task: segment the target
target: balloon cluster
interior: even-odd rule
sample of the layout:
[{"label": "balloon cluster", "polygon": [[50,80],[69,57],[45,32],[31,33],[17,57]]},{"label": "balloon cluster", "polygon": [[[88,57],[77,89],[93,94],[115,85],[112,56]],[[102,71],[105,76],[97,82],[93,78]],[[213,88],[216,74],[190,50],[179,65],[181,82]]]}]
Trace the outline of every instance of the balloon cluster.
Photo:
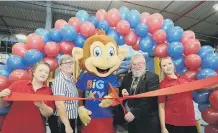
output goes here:
[{"label": "balloon cluster", "polygon": [[[131,46],[134,50],[143,52],[146,56],[153,57],[160,57],[171,56],[176,67],[177,73],[182,74],[194,79],[200,79],[212,76],[217,75],[216,71],[218,70],[218,54],[214,52],[213,48],[209,45],[201,47],[200,42],[195,37],[195,33],[189,30],[185,31],[180,26],[175,26],[172,20],[168,19],[164,19],[162,15],[158,13],[150,14],[146,12],[141,13],[134,9],[131,10],[124,6],[118,9],[110,9],[108,12],[103,9],[97,11],[95,16],[90,16],[85,10],[79,10],[76,14],[76,16],[71,18],[67,21],[60,19],[55,22],[54,28],[48,31],[48,30],[41,28],[36,29],[34,33],[29,34],[25,43],[16,43],[12,48],[12,56],[8,58],[6,65],[0,66],[0,89],[6,88],[13,82],[20,79],[29,79],[29,71],[36,62],[43,60],[51,65],[51,70],[55,70],[58,66],[57,59],[63,54],[71,54],[72,49],[75,47],[82,47],[86,39],[96,33],[98,29],[104,30],[108,36],[110,36],[116,41],[119,46],[126,45]],[[209,97],[217,97],[217,92],[207,91],[196,91],[195,99],[199,104],[199,109],[204,112],[208,112],[215,111],[216,106],[212,105],[215,100],[209,104]],[[217,120],[218,122],[218,117],[210,117]],[[208,116],[204,113],[202,113],[202,116]],[[124,65],[130,62],[123,62]],[[210,105],[214,106],[212,110]],[[204,117],[202,118],[206,119],[209,117]],[[215,124],[214,120],[211,124]],[[209,123],[212,121],[206,121]]]}]

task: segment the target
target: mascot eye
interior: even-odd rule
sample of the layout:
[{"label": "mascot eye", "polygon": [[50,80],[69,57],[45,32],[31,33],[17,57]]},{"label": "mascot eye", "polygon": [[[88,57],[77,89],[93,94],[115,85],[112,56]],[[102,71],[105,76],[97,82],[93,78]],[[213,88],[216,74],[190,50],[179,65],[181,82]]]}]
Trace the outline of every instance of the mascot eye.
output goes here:
[{"label": "mascot eye", "polygon": [[114,48],[112,47],[110,48],[109,49],[109,56],[114,56],[115,52],[114,53]]},{"label": "mascot eye", "polygon": [[102,53],[100,47],[96,47],[94,48],[94,52],[93,52],[95,57],[97,57],[101,56]]}]

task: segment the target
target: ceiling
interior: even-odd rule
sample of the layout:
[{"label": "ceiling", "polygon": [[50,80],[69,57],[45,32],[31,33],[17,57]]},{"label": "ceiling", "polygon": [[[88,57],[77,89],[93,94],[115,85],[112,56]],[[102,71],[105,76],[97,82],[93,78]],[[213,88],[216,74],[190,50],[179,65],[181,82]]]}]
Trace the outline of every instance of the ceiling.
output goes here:
[{"label": "ceiling", "polygon": [[[91,15],[95,15],[96,11],[100,9],[110,10],[111,8],[115,8],[119,9],[121,6],[125,6],[131,9],[135,9],[141,12],[157,13],[161,13],[165,19],[168,18],[172,19],[177,26],[181,26],[185,30],[193,30],[196,34],[198,39],[207,41],[210,43],[218,43],[218,13],[213,9],[213,5],[217,3],[216,1],[85,1],[79,0],[81,1],[53,1],[49,4],[51,4],[52,16],[52,27],[57,19],[63,19],[67,21],[76,14],[77,11],[82,9],[87,11]],[[28,34],[32,32],[38,28],[45,28],[46,16],[46,10],[47,2],[43,1],[18,1],[14,2],[10,1],[0,1],[0,34],[14,34],[21,33]]]}]

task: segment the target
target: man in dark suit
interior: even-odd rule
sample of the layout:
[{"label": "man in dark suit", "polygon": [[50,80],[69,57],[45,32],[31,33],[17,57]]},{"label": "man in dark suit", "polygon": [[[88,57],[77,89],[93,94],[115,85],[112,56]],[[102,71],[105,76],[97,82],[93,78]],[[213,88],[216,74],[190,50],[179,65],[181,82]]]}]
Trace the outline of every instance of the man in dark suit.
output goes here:
[{"label": "man in dark suit", "polygon": [[[158,106],[157,97],[148,97],[150,98],[130,99],[126,101],[125,100],[125,105],[128,112],[125,116],[125,119],[128,123],[128,133],[161,133],[160,126],[160,124],[158,114]],[[139,54],[137,54],[132,56],[131,62],[131,66],[132,68],[130,73],[126,74],[123,80],[121,87],[123,96],[133,95],[143,93],[150,91],[153,91],[159,88],[159,76],[154,73],[146,71],[146,64],[144,56]]]}]

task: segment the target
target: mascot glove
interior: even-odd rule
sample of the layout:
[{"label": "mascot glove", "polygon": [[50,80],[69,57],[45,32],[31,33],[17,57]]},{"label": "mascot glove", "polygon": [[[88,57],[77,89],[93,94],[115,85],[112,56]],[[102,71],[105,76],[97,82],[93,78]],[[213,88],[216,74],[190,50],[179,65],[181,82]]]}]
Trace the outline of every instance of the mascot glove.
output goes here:
[{"label": "mascot glove", "polygon": [[103,100],[102,100],[100,104],[98,105],[101,107],[105,108],[111,106],[113,102],[113,99],[108,99],[113,97],[109,95],[108,95],[103,98],[107,98]]},{"label": "mascot glove", "polygon": [[80,106],[78,109],[78,113],[81,120],[84,125],[86,126],[90,123],[91,119],[90,114],[91,116],[92,112],[84,107],[85,106]]}]

